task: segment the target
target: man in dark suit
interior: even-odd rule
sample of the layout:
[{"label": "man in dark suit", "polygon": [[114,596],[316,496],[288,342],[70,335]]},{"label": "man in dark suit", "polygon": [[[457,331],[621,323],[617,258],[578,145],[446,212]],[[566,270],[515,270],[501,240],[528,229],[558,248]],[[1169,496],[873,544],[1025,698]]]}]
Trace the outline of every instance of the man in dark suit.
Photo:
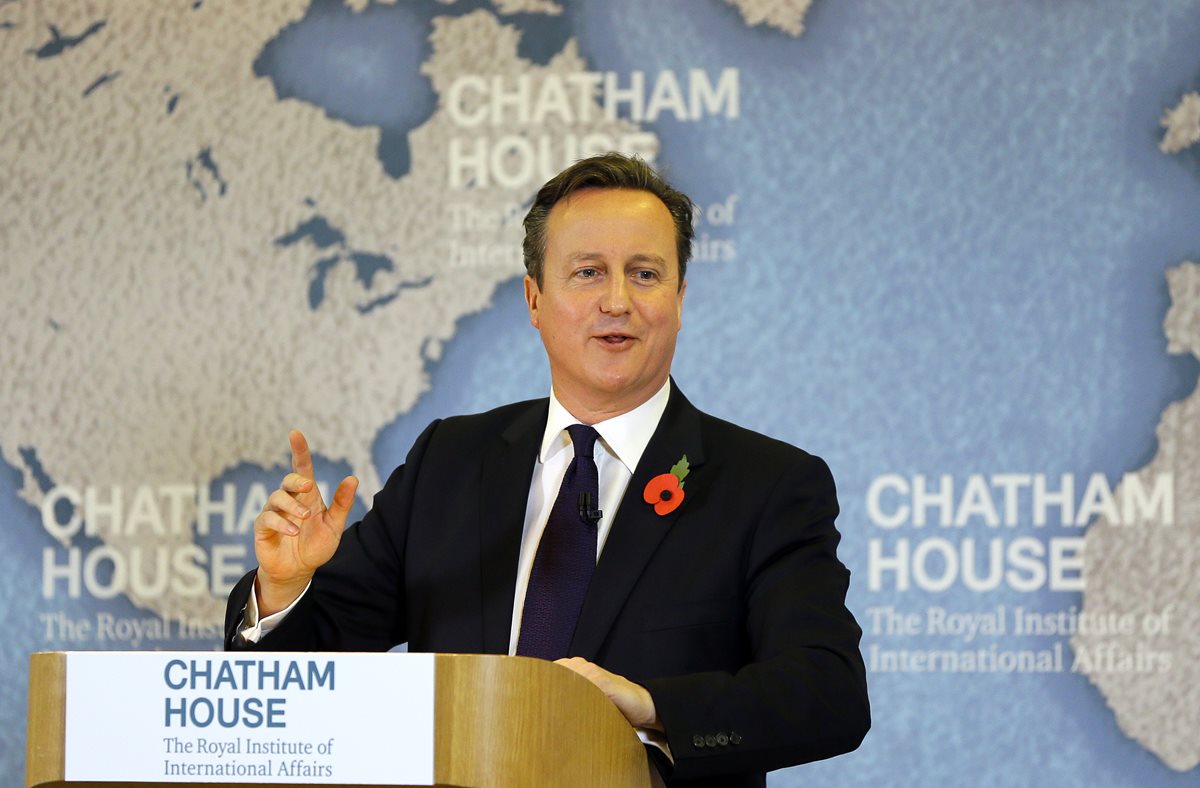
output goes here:
[{"label": "man in dark suit", "polygon": [[328,508],[316,490],[308,446],[300,433],[290,435],[294,466],[254,524],[258,570],[246,576],[231,593],[226,630],[230,648],[382,650],[407,641],[411,651],[511,653],[548,657],[594,681],[641,733],[667,755],[671,784],[763,785],[765,771],[854,750],[870,725],[859,628],[844,604],[849,574],[837,558],[836,498],[832,479],[824,462],[793,447],[708,416],[692,406],[669,378],[686,287],[684,277],[691,244],[691,202],[638,160],[611,154],[577,163],[542,187],[526,220],[526,293],[531,322],[540,331],[551,365],[552,397],[435,422],[417,439],[404,465],[393,473],[364,520],[342,532],[357,486],[352,478],[341,482]]}]

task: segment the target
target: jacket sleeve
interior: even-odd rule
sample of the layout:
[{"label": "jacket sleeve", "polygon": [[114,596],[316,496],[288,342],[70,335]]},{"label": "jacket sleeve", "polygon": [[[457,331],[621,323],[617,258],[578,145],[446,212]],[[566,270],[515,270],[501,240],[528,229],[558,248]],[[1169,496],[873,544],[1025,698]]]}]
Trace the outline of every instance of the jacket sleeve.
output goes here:
[{"label": "jacket sleeve", "polygon": [[838,509],[832,476],[823,460],[801,453],[801,458],[779,476],[760,510],[746,515],[752,520],[743,578],[744,628],[749,659],[738,670],[704,672],[646,680],[675,759],[673,779],[765,771],[830,757],[857,749],[871,724],[864,665],[859,650],[861,630],[844,604],[850,573],[835,555],[840,536],[834,524]]}]

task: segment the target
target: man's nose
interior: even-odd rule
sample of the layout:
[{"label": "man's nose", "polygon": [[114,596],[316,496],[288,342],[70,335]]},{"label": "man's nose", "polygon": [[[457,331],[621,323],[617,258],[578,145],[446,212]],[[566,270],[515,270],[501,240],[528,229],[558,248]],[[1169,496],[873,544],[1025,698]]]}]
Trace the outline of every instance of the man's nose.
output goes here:
[{"label": "man's nose", "polygon": [[629,309],[629,284],[624,276],[613,277],[602,302],[601,307],[604,312],[615,315],[625,314]]}]

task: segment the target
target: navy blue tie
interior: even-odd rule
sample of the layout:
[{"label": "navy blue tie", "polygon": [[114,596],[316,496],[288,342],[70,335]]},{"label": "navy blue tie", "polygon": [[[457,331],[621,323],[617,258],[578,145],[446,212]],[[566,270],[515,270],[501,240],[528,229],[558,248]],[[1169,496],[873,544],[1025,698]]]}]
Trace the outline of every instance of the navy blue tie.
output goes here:
[{"label": "navy blue tie", "polygon": [[596,561],[598,510],[598,470],[592,455],[598,434],[591,426],[576,424],[567,428],[574,448],[574,459],[569,464],[540,541],[531,571],[523,609],[517,654],[551,660],[566,657]]}]

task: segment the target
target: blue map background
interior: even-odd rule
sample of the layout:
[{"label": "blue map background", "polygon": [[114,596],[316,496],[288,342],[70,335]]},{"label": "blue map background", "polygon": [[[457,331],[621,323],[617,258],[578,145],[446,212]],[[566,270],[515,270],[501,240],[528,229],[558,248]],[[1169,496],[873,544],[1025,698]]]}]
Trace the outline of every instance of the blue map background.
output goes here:
[{"label": "blue map background", "polygon": [[[523,55],[544,62],[573,34],[592,70],[741,69],[741,118],[646,123],[664,142],[658,163],[701,207],[738,195],[733,263],[696,263],[691,269],[675,379],[703,410],[800,445],[827,459],[840,485],[844,559],[855,574],[849,605],[861,618],[868,605],[979,607],[985,603],[969,592],[867,592],[865,489],[883,473],[1103,473],[1114,482],[1155,455],[1154,428],[1165,406],[1193,392],[1199,371],[1195,358],[1166,355],[1161,324],[1169,303],[1163,271],[1181,261],[1200,258],[1200,156],[1158,152],[1161,113],[1200,84],[1200,3],[883,0],[843,3],[816,0],[798,40],[766,27],[747,28],[733,7],[713,2],[610,2],[566,2],[563,16],[517,15]],[[1080,674],[890,674],[870,676],[875,726],[861,749],[848,756],[771,775],[770,785],[1194,785],[1200,769],[1177,773],[1121,732],[1099,692]],[[318,0],[306,18],[265,45],[255,70],[274,80],[281,97],[309,101],[348,122],[385,128],[379,156],[394,177],[410,166],[405,134],[431,114],[437,98],[419,72],[432,16],[491,6],[482,2],[376,5],[357,15],[331,1]],[[519,280],[500,286],[490,310],[463,319],[439,361],[429,363],[431,391],[379,435],[372,450],[382,475],[402,460],[412,440],[431,419],[546,394],[549,376],[537,335],[528,326]],[[41,601],[41,549],[50,543],[36,511],[18,499],[19,473],[5,466],[0,479],[0,582],[5,595],[0,671],[6,678],[0,782],[16,784],[22,767],[25,668],[30,651],[71,646],[46,637],[37,614],[51,610],[139,612],[123,600]],[[1078,594],[990,592],[986,603],[1064,609]],[[242,466],[218,481],[274,483],[278,470]]]}]

